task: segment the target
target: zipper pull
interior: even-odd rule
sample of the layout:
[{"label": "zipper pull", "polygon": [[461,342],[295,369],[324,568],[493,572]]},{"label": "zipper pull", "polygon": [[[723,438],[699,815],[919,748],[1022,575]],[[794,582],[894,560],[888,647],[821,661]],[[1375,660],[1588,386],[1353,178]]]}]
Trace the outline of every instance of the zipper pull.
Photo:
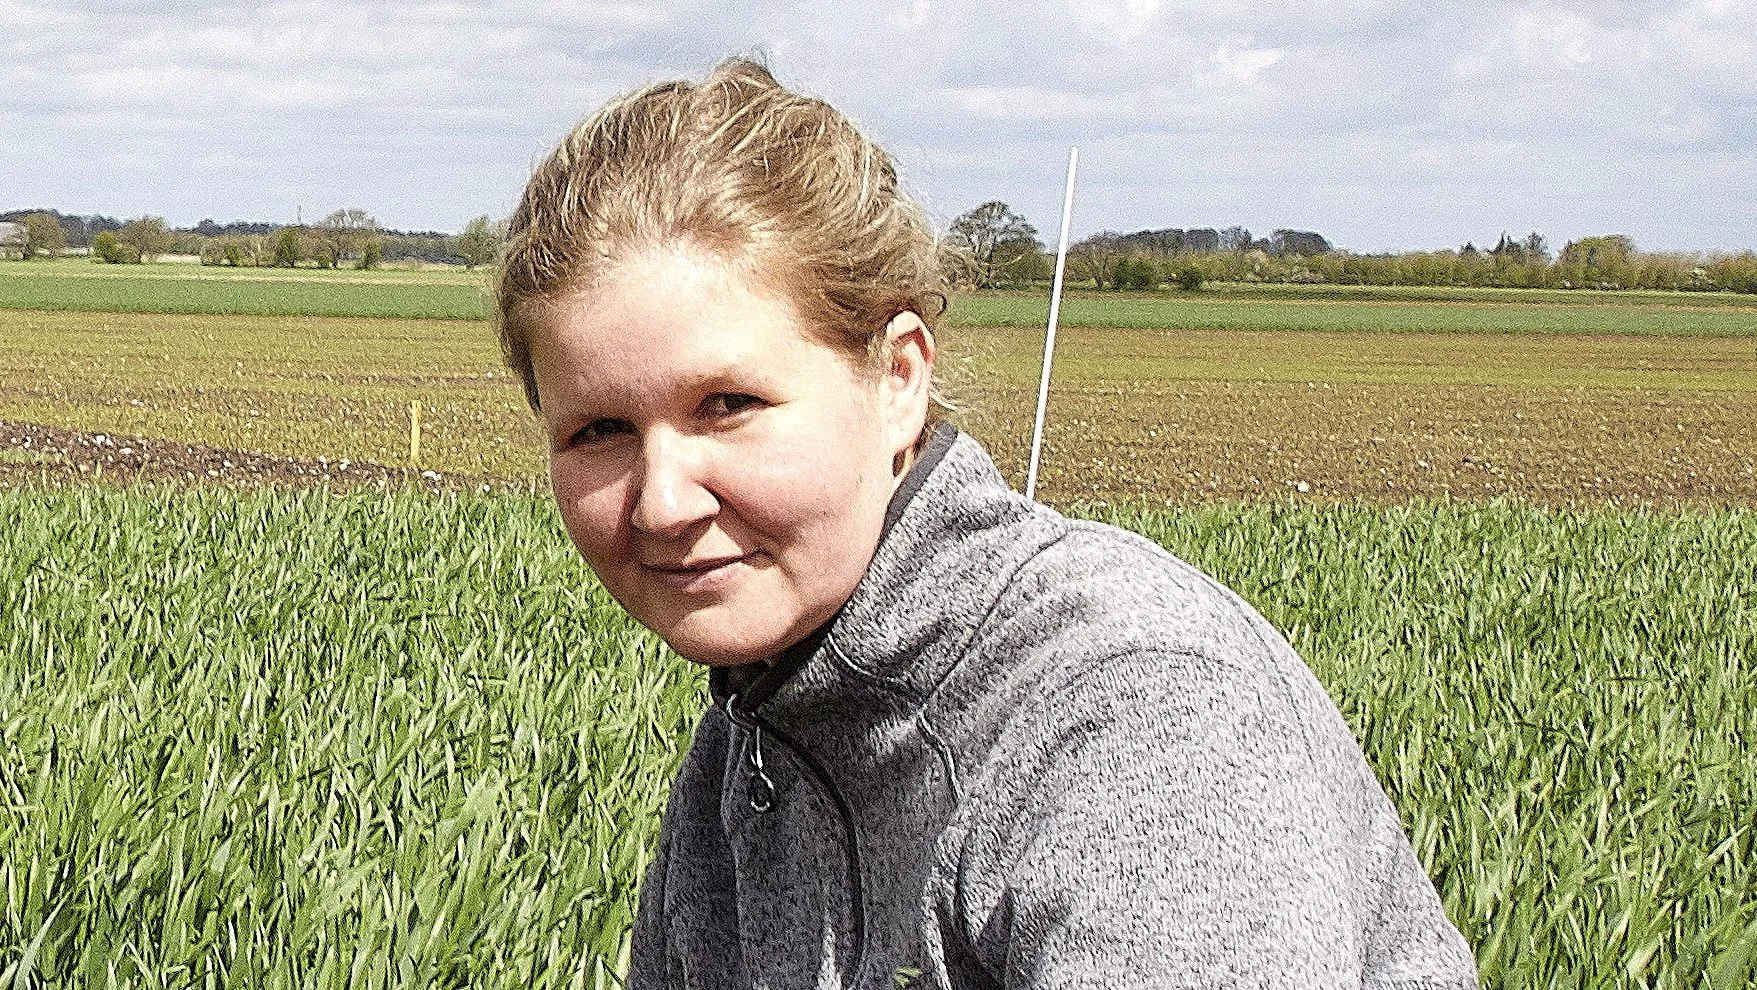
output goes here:
[{"label": "zipper pull", "polygon": [[747,800],[752,811],[759,814],[767,814],[774,806],[774,785],[772,779],[765,772],[762,748],[762,729],[756,726],[753,730],[753,739],[748,758],[749,768],[747,774]]},{"label": "zipper pull", "polygon": [[740,713],[735,707],[738,695],[732,693],[724,703],[724,708],[730,720],[752,732],[752,744],[746,755],[747,769],[747,802],[752,811],[758,814],[765,814],[773,809],[775,789],[773,781],[766,773],[762,748],[762,734],[761,723]]}]

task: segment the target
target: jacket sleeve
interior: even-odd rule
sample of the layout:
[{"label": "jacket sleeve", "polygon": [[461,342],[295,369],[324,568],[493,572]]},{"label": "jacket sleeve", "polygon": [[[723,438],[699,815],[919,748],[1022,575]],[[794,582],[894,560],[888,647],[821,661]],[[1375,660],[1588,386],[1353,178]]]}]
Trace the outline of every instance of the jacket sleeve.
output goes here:
[{"label": "jacket sleeve", "polygon": [[936,939],[948,958],[966,958],[982,972],[964,984],[948,972],[949,986],[989,983],[1007,988],[1268,987],[1474,988],[1474,963],[1408,843],[1394,809],[1373,776],[1340,715],[1302,662],[1282,643],[1284,654],[1244,664],[1195,654],[1151,653],[1085,662],[1021,703],[973,779],[961,813],[938,847]]}]

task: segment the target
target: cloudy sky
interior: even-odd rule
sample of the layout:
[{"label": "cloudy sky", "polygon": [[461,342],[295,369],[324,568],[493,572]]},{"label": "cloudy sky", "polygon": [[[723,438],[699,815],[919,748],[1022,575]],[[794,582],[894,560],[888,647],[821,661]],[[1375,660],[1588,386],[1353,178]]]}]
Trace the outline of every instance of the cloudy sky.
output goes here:
[{"label": "cloudy sky", "polygon": [[1005,199],[1054,240],[1068,145],[1082,149],[1074,231],[1243,224],[1261,235],[1276,227],[1318,230],[1353,251],[1440,247],[1539,230],[1555,245],[1585,234],[1624,232],[1645,249],[1757,248],[1757,0],[1393,3],[1376,0],[1083,0],[1010,3],[885,0],[853,2],[376,2],[309,0],[242,5],[86,0],[0,0],[0,207],[165,216],[176,226],[214,219],[310,220],[340,206],[361,206],[393,228],[456,230],[473,215],[509,213],[530,167],[571,125],[613,94],[662,77],[696,76],[725,54],[763,52],[781,81],[826,98],[864,123],[898,158],[907,181],[941,223],[984,200]]}]

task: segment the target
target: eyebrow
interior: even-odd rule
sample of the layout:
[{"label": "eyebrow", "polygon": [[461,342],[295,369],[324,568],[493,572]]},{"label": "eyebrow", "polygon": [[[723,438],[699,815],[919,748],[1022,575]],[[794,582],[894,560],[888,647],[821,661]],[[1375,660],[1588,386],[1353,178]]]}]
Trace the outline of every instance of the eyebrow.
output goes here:
[{"label": "eyebrow", "polygon": [[716,391],[722,386],[730,386],[738,383],[751,381],[751,377],[747,370],[729,364],[708,370],[689,374],[678,380],[679,388],[684,391]]},{"label": "eyebrow", "polygon": [[[730,391],[761,385],[769,380],[757,369],[742,368],[736,365],[728,364],[667,379],[668,385],[685,394],[701,392]],[[594,410],[604,404],[598,397],[605,395],[604,389],[582,389],[582,400],[578,405],[584,412],[568,416],[567,419],[584,422],[601,417]]]}]

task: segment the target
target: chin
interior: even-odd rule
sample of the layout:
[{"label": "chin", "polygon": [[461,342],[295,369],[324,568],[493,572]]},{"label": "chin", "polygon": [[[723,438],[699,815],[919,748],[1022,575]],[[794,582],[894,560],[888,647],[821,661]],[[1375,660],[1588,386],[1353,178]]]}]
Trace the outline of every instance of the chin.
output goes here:
[{"label": "chin", "polygon": [[709,640],[700,640],[668,636],[663,637],[674,652],[685,659],[709,668],[769,662],[785,647],[754,646],[749,644]]},{"label": "chin", "polygon": [[726,616],[711,614],[716,610],[703,610],[708,614],[699,613],[682,616],[671,622],[649,627],[653,629],[675,653],[687,660],[708,667],[720,667],[772,661],[788,644],[775,635],[751,635],[748,629],[741,630],[743,635],[734,632],[741,624]]}]

